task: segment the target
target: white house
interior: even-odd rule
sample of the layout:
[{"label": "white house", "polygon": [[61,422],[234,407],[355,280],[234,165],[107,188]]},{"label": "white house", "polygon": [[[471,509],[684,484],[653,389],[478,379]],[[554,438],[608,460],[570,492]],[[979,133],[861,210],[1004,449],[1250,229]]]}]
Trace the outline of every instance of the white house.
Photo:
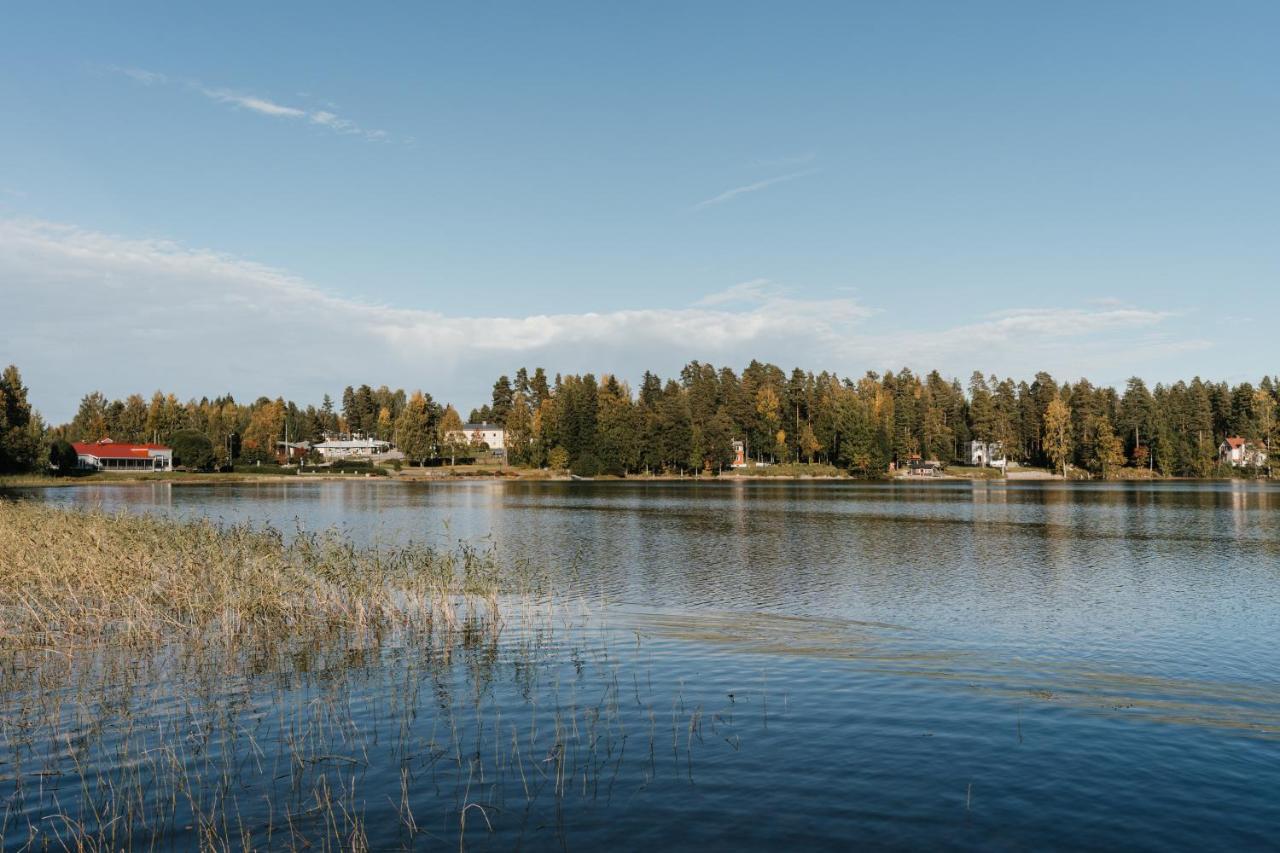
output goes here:
[{"label": "white house", "polygon": [[970,441],[965,443],[962,448],[961,459],[965,464],[979,467],[986,466],[1001,467],[1006,465],[1002,444],[998,442],[992,442]]},{"label": "white house", "polygon": [[[490,450],[501,451],[505,449],[505,430],[502,425],[485,423],[467,423],[462,426],[461,437],[466,441],[472,444],[486,444]],[[459,434],[455,432],[449,437],[456,438]]]},{"label": "white house", "polygon": [[312,449],[316,450],[321,456],[327,460],[354,458],[370,458],[388,453],[391,447],[390,443],[382,440],[367,438],[352,438],[348,439],[327,440],[314,445]]},{"label": "white house", "polygon": [[1266,450],[1255,443],[1248,441],[1242,437],[1227,437],[1219,448],[1219,454],[1220,462],[1235,467],[1262,467],[1266,465],[1267,457]]},{"label": "white house", "polygon": [[78,468],[86,470],[113,471],[173,471],[173,454],[171,448],[156,444],[116,442],[107,437],[97,442],[72,444],[78,456]]}]

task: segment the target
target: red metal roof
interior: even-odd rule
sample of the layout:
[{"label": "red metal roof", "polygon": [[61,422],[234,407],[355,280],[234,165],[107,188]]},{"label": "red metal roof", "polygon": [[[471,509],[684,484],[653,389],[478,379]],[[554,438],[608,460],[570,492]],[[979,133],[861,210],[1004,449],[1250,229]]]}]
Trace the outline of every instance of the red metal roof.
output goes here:
[{"label": "red metal roof", "polygon": [[170,451],[168,447],[157,444],[141,444],[119,443],[114,442],[109,439],[103,439],[98,442],[90,443],[73,443],[77,454],[93,456],[99,458],[130,459],[148,459],[151,451]]},{"label": "red metal roof", "polygon": [[1226,443],[1232,448],[1241,448],[1245,443],[1245,439],[1242,437],[1226,437]]}]

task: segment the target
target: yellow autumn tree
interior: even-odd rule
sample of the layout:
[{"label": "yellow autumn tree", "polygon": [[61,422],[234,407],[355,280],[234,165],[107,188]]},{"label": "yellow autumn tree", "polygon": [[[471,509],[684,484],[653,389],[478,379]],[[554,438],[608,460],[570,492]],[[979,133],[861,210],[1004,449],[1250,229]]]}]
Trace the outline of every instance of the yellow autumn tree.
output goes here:
[{"label": "yellow autumn tree", "polygon": [[256,408],[251,416],[242,438],[242,445],[245,455],[252,461],[266,461],[274,455],[276,442],[283,438],[285,411],[283,400],[277,399],[276,401],[264,403]]},{"label": "yellow autumn tree", "polygon": [[1070,408],[1059,398],[1054,398],[1048,405],[1044,414],[1042,444],[1045,454],[1054,462],[1054,467],[1060,469],[1065,480],[1067,463],[1072,451],[1072,421]]}]

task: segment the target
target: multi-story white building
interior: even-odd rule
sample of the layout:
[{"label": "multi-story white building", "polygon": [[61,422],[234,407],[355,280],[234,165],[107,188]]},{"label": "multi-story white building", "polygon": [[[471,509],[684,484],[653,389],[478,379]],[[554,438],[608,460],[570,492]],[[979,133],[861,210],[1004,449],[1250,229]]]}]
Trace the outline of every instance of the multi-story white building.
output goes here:
[{"label": "multi-story white building", "polygon": [[1267,457],[1266,449],[1241,437],[1227,437],[1219,448],[1220,461],[1233,467],[1251,467],[1260,468],[1266,465]]},{"label": "multi-story white building", "polygon": [[[462,426],[461,436],[463,440],[473,445],[482,444],[487,445],[490,450],[500,451],[505,450],[505,430],[502,425],[486,423],[467,423]],[[456,432],[449,437],[455,439],[459,436]]]},{"label": "multi-story white building", "polygon": [[1001,467],[1005,465],[1004,451],[1001,442],[970,441],[965,443],[962,448],[961,460],[966,464],[980,467],[984,466]]}]

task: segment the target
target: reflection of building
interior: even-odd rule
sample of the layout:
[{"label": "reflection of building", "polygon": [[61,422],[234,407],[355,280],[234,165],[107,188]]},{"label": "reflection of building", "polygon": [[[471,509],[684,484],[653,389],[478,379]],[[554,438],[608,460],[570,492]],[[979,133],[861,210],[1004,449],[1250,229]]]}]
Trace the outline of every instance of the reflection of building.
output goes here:
[{"label": "reflection of building", "polygon": [[741,468],[746,467],[745,444],[743,440],[733,439],[731,445],[734,455],[732,467],[737,468]]},{"label": "reflection of building", "polygon": [[965,443],[962,450],[961,459],[967,465],[980,466],[1003,466],[1005,462],[1002,444],[998,442],[969,441]]},{"label": "reflection of building", "polygon": [[[484,422],[479,424],[473,423],[464,424],[462,428],[462,436],[465,441],[474,445],[487,445],[490,450],[503,450],[505,446],[505,429],[501,425]],[[455,437],[458,433],[454,433],[451,438]]]},{"label": "reflection of building", "polygon": [[77,443],[73,445],[78,457],[79,469],[107,471],[169,471],[173,469],[172,449],[156,444],[137,444],[113,442],[109,437],[94,443]]},{"label": "reflection of building", "polygon": [[1233,467],[1261,467],[1266,464],[1267,454],[1266,449],[1239,436],[1226,438],[1219,448],[1219,456],[1221,464],[1227,464]]},{"label": "reflection of building", "polygon": [[341,440],[328,440],[314,445],[314,449],[325,459],[368,458],[384,454],[390,450],[390,443],[386,441],[367,438],[353,438]]}]

